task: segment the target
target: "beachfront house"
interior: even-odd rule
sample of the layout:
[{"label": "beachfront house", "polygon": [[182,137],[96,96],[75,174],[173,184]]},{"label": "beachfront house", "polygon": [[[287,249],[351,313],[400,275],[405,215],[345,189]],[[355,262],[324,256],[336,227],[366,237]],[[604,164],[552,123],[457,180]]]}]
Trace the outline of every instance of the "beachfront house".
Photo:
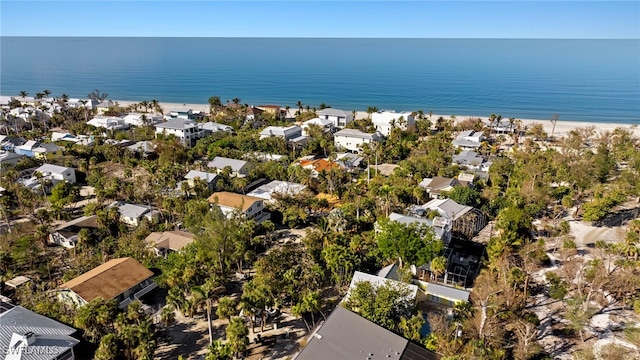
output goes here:
[{"label": "beachfront house", "polygon": [[360,152],[361,150],[362,144],[368,143],[381,142],[382,140],[382,135],[378,132],[372,134],[366,133],[356,129],[344,129],[334,133],[334,143],[338,149],[343,149],[354,152]]},{"label": "beachfront house", "polygon": [[272,137],[278,137],[283,139],[287,141],[298,138],[298,137],[302,136],[302,129],[298,126],[281,127],[279,126],[268,126],[260,132],[260,139]]},{"label": "beachfront house", "polygon": [[145,238],[145,242],[152,247],[157,257],[158,256],[166,257],[170,252],[179,252],[186,246],[194,242],[195,240],[193,234],[182,231],[165,231],[163,232],[153,232]]},{"label": "beachfront house", "polygon": [[194,111],[190,108],[174,108],[169,111],[169,113],[165,114],[165,120],[181,119],[186,120],[194,120],[197,116],[199,114],[192,112]]},{"label": "beachfront house", "polygon": [[158,135],[167,136],[175,136],[184,147],[193,147],[199,139],[204,138],[204,132],[202,128],[202,124],[180,117],[176,117],[176,118],[163,123],[156,124],[156,139]]},{"label": "beachfront house", "polygon": [[207,199],[211,204],[219,207],[223,214],[230,218],[237,210],[248,219],[252,219],[256,221],[256,223],[261,223],[262,221],[270,219],[271,215],[270,213],[264,211],[264,200],[261,198],[229,192],[215,192]]},{"label": "beachfront house", "polygon": [[307,189],[307,186],[301,184],[290,182],[274,180],[266,184],[260,186],[256,188],[246,195],[249,196],[263,199],[269,203],[273,203],[277,200],[273,197],[282,196],[295,196],[301,193]]},{"label": "beachfront house", "polygon": [[161,122],[164,120],[160,116],[147,113],[130,113],[122,117],[124,123],[130,126],[134,126],[141,127],[139,126],[153,125]]},{"label": "beachfront house", "polygon": [[153,273],[133,258],[127,257],[111,260],[61,285],[58,289],[58,298],[65,303],[76,306],[82,306],[97,298],[108,300],[115,299],[118,303],[120,308],[124,308],[133,301],[138,300],[158,286],[152,279]]},{"label": "beachfront house", "polygon": [[106,130],[111,131],[124,130],[129,128],[130,126],[123,118],[110,116],[112,117],[97,116],[87,122],[88,125],[91,125],[97,128],[102,128]]},{"label": "beachfront house", "polygon": [[415,125],[415,115],[411,112],[399,112],[383,110],[371,114],[371,120],[375,128],[384,136],[390,136],[392,128],[398,128],[404,130],[409,126]]},{"label": "beachfront house", "polygon": [[252,167],[251,163],[247,161],[227,158],[215,156],[213,160],[208,163],[208,167],[215,170],[218,174],[222,173],[228,167],[230,170],[230,175],[236,177],[247,177]]},{"label": "beachfront house", "polygon": [[105,100],[101,102],[100,102],[93,100],[91,101],[93,109],[95,109],[98,115],[102,115],[108,111],[116,105],[114,101],[110,100]]},{"label": "beachfront house", "polygon": [[89,236],[91,236],[99,231],[100,227],[99,227],[96,214],[92,216],[85,216],[63,223],[53,230],[49,236],[49,242],[58,245],[68,248],[74,248],[79,240],[79,234],[82,229],[87,229]]},{"label": "beachfront house", "polygon": [[348,124],[354,120],[353,112],[332,108],[324,108],[326,109],[317,110],[316,114],[320,119],[329,120],[332,122],[333,127],[344,128]]},{"label": "beachfront house", "polygon": [[74,348],[80,341],[72,336],[76,333],[75,329],[49,318],[8,302],[0,301],[0,348],[2,352],[3,359],[8,360],[76,360]]},{"label": "beachfront house", "polygon": [[476,149],[480,147],[482,142],[486,140],[483,133],[478,131],[470,130],[462,131],[453,141],[454,147],[464,149]]}]

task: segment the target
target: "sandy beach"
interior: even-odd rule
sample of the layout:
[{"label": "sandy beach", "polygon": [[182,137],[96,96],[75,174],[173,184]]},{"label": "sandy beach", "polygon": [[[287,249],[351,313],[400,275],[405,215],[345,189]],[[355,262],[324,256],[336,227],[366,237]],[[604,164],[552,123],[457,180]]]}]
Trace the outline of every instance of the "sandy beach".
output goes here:
[{"label": "sandy beach", "polygon": [[[597,123],[578,121],[567,121],[559,119],[556,124],[553,134],[557,137],[562,137],[569,133],[573,129],[593,126],[597,134],[613,131],[617,128],[625,128],[633,131],[635,136],[640,137],[640,127],[637,125],[609,123]],[[174,109],[191,109],[195,112],[201,111],[205,113],[209,113],[209,104],[177,103],[160,103],[163,109],[166,113]],[[549,119],[544,120],[536,119],[520,119],[522,123],[523,128],[527,126],[529,127],[536,123],[542,124],[547,134],[551,135],[553,127],[553,125]],[[456,115],[456,122],[464,121],[469,118],[481,118],[485,123],[489,122],[489,117]],[[431,119],[433,122],[441,116],[446,119],[450,119],[451,115],[435,114],[430,115],[425,114],[426,117]],[[132,101],[115,101],[121,106],[128,106],[138,102]],[[367,111],[357,111],[356,118],[364,118],[368,117]],[[291,117],[297,109],[294,104],[289,110]],[[507,122],[507,119],[502,120]]]}]

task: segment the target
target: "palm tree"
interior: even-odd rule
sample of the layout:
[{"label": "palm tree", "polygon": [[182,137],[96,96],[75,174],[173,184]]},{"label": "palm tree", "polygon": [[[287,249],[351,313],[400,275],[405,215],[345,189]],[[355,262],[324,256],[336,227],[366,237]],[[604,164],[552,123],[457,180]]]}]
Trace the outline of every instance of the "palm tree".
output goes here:
[{"label": "palm tree", "polygon": [[231,101],[236,105],[238,105],[241,101],[241,99],[237,97],[236,97]]},{"label": "palm tree", "polygon": [[27,92],[23,90],[19,92],[19,96],[23,98],[27,97],[28,96],[28,92]]},{"label": "palm tree", "polygon": [[51,91],[47,89],[46,89],[42,92],[44,95],[44,97],[48,97],[51,93]]},{"label": "palm tree", "polygon": [[296,104],[298,108],[297,116],[298,114],[299,116],[302,112],[303,107],[303,103],[301,101],[297,101]]},{"label": "palm tree", "polygon": [[231,318],[237,314],[237,303],[231,298],[226,296],[218,299],[218,306],[216,311],[216,315],[220,318],[226,318],[231,322]]},{"label": "palm tree", "polygon": [[446,270],[446,266],[447,260],[444,256],[440,256],[435,258],[431,261],[430,267],[433,278],[437,283],[437,281],[440,275],[442,275]]},{"label": "palm tree", "polygon": [[214,298],[216,298],[220,291],[225,291],[225,286],[219,286],[215,287],[215,280],[210,278],[206,281],[204,285],[200,286],[193,287],[191,290],[196,300],[196,304],[204,303],[206,307],[208,328],[210,341],[210,346],[213,342],[212,328],[211,321],[211,311],[213,303]]}]

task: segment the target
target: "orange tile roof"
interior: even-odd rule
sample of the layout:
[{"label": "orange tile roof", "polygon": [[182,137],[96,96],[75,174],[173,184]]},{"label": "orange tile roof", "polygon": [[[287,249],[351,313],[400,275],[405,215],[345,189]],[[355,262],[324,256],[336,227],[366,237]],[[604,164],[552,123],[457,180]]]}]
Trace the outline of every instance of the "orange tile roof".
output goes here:
[{"label": "orange tile roof", "polygon": [[96,298],[101,297],[106,300],[113,299],[122,293],[154,275],[153,273],[133,258],[127,257],[125,258],[113,259],[61,285],[58,289],[67,289],[73,291],[83,299],[88,302]]},{"label": "orange tile roof", "polygon": [[334,162],[331,162],[325,159],[319,159],[315,160],[302,160],[300,161],[300,165],[305,168],[311,166],[316,172],[329,171],[332,167],[338,169],[336,168],[340,168],[340,165]]},{"label": "orange tile roof", "polygon": [[235,208],[241,208],[244,212],[251,207],[255,203],[259,201],[263,201],[263,199],[255,197],[229,192],[215,192],[208,198],[208,202],[224,206]]}]

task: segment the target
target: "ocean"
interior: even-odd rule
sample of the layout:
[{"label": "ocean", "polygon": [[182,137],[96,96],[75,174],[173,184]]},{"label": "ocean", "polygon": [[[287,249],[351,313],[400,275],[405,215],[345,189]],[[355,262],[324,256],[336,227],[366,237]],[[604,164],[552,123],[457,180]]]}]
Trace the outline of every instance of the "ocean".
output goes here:
[{"label": "ocean", "polygon": [[156,99],[161,102],[182,103],[206,103],[210,96],[219,95],[223,102],[238,97],[242,103],[290,105],[293,109],[298,101],[315,108],[321,103],[347,110],[364,110],[370,106],[385,109],[418,111],[465,116],[488,116],[492,113],[524,119],[549,119],[556,113],[561,120],[640,124],[640,40],[529,40],[485,39],[349,39],[327,38],[174,38],[0,37],[0,95],[16,95],[23,89],[32,95],[48,88],[54,97],[65,93],[73,97],[84,97],[96,88],[109,94],[109,99],[139,101]]}]

